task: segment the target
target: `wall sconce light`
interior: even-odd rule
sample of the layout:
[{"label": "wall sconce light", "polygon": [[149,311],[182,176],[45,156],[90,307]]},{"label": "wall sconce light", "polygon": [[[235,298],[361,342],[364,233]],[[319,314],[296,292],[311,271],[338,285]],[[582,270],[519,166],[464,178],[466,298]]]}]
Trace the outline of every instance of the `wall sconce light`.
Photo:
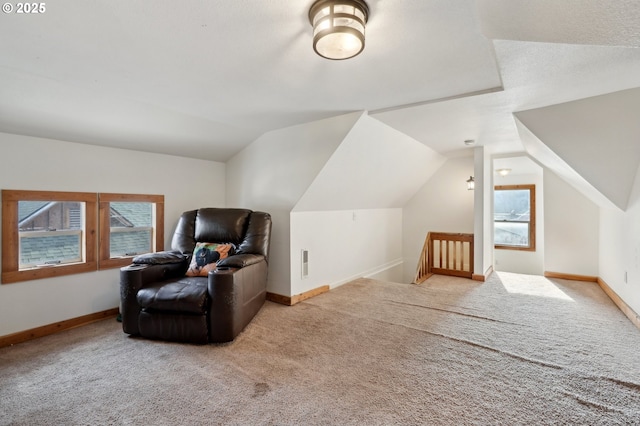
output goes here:
[{"label": "wall sconce light", "polygon": [[467,185],[467,189],[470,190],[474,190],[475,186],[474,176],[470,176],[470,178],[466,181]]},{"label": "wall sconce light", "polygon": [[503,168],[501,169],[497,169],[496,171],[499,175],[503,177],[507,175],[511,172],[511,169],[509,168]]},{"label": "wall sconce light", "polygon": [[365,41],[365,25],[368,19],[369,10],[367,4],[361,0],[317,0],[311,7],[309,11],[309,20],[314,29],[313,48],[317,54],[327,59],[338,60],[348,59],[357,55],[364,49]]}]

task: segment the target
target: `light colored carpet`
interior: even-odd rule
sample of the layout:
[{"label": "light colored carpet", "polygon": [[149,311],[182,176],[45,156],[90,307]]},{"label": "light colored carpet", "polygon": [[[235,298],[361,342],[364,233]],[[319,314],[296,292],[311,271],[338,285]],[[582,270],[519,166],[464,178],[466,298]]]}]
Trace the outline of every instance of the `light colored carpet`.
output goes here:
[{"label": "light colored carpet", "polygon": [[268,302],[247,329],[231,344],[199,346],[157,342],[127,337],[115,320],[104,321],[0,350],[0,424],[41,425],[151,424],[156,425],[207,424],[251,425],[348,424],[384,425],[393,424],[494,424],[640,424],[640,330],[634,327],[594,283],[575,282],[495,272],[487,283],[437,276],[418,286],[360,279],[289,308]]}]

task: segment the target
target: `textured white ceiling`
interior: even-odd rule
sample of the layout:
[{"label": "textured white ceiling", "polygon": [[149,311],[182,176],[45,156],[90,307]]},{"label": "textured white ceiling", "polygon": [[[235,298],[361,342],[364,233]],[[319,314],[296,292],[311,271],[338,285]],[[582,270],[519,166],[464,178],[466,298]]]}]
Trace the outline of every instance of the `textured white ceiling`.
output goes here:
[{"label": "textured white ceiling", "polygon": [[640,47],[640,6],[637,0],[486,0],[478,0],[479,20],[483,33],[491,39],[495,39],[578,44]]},{"label": "textured white ceiling", "polygon": [[513,117],[514,112],[556,104],[640,86],[640,49],[632,48],[539,43],[514,41],[495,41],[494,45],[503,81],[504,90],[475,96],[464,97],[378,113],[372,112],[372,116],[428,145],[440,153],[450,153],[465,149],[463,140],[474,139],[478,145],[490,146],[494,152],[523,151]]},{"label": "textured white ceiling", "polygon": [[1,14],[0,22],[0,131],[79,142],[224,161],[267,131],[354,111],[369,110],[372,116],[442,153],[452,154],[464,147],[462,140],[473,139],[499,153],[523,150],[511,113],[640,86],[640,49],[628,46],[638,46],[638,1],[571,0],[560,2],[549,0],[368,0],[371,11],[365,50],[360,56],[346,61],[329,61],[316,56],[311,47],[311,28],[306,14],[313,1],[269,0],[224,1],[112,0],[79,1],[59,0],[46,4],[47,12],[37,15]]},{"label": "textured white ceiling", "polygon": [[541,175],[543,172],[543,168],[526,155],[516,155],[512,156],[500,157],[494,158],[493,164],[494,178],[494,184],[499,185],[501,177],[497,172],[497,170],[504,169],[511,169],[508,173],[509,176],[522,175]]}]

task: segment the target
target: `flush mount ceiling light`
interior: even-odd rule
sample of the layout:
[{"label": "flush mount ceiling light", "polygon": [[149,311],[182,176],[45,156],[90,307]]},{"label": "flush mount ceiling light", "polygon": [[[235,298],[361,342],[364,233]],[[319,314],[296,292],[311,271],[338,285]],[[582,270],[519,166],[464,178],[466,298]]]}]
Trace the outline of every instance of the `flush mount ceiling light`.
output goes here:
[{"label": "flush mount ceiling light", "polygon": [[318,0],[311,7],[309,11],[309,20],[314,29],[313,48],[317,54],[327,59],[338,60],[348,59],[357,55],[364,49],[365,41],[365,25],[368,19],[369,10],[367,4],[361,0]]},{"label": "flush mount ceiling light", "polygon": [[497,169],[496,171],[499,175],[503,177],[507,175],[511,172],[511,169],[509,168],[500,168],[502,169]]}]

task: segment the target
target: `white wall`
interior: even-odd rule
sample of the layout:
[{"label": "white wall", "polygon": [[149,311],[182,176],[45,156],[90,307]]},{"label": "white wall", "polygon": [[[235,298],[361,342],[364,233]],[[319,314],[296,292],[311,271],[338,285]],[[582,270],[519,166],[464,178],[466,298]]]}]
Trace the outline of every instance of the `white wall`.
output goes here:
[{"label": "white wall", "polygon": [[362,113],[354,113],[273,131],[263,135],[227,162],[227,207],[241,207],[264,211],[271,214],[273,222],[269,266],[268,291],[285,296],[291,296],[290,275],[290,213],[296,204]]},{"label": "white wall", "polygon": [[296,205],[293,211],[308,211],[392,208],[402,207],[420,187],[445,161],[444,157],[416,140],[363,113]]},{"label": "white wall", "polygon": [[545,268],[545,230],[546,226],[545,209],[545,192],[542,169],[539,174],[526,174],[508,175],[503,177],[497,176],[493,179],[494,186],[504,185],[535,184],[536,222],[536,247],[535,251],[499,249],[494,249],[494,264],[495,270],[509,272],[534,275],[543,275]]},{"label": "white wall", "polygon": [[[599,251],[600,276],[636,313],[640,315],[640,167],[637,172],[626,212],[621,212],[615,209],[600,208]],[[625,271],[628,276],[625,283]]]},{"label": "white wall", "polygon": [[493,220],[493,163],[490,150],[483,146],[474,147],[474,177],[475,181],[474,198],[474,262],[473,275],[484,275],[488,273],[494,265]]},{"label": "white wall", "polygon": [[[348,235],[356,232],[358,238],[367,242],[386,238],[391,246],[402,240],[401,215],[397,221],[397,235],[392,235],[387,209],[399,209],[414,192],[443,162],[444,158],[422,144],[363,113],[354,113],[342,116],[269,132],[227,162],[227,206],[242,206],[263,210],[272,214],[274,221],[268,288],[269,292],[287,296],[292,296],[312,289],[311,285],[336,284],[355,277],[377,272],[393,275],[401,262],[401,247],[378,258],[360,250],[350,250],[352,244],[359,246],[360,242],[342,240],[339,236],[343,231]],[[345,244],[350,257],[343,266],[330,269],[316,269],[315,276],[299,281],[300,245],[314,245],[313,257],[325,263],[330,259],[341,266],[344,261],[335,250],[335,244]],[[325,234],[337,230],[338,242],[324,239]],[[355,224],[351,219],[353,210],[362,212]],[[292,214],[304,212],[312,214],[299,216]],[[341,221],[345,216],[350,219],[346,224]],[[299,219],[309,217],[315,219],[306,221]],[[381,218],[376,212],[385,211]]]},{"label": "white wall", "polygon": [[579,275],[598,276],[599,272],[599,221],[600,213],[597,205],[549,170],[545,168],[543,181],[544,193],[544,267],[545,271]]},{"label": "white wall", "polygon": [[[324,285],[337,286],[359,277],[374,275],[393,268],[402,262],[402,209],[368,209],[312,212],[291,212],[291,272],[292,294],[296,295]],[[302,278],[301,259],[302,249],[308,250],[308,276]]]},{"label": "white wall", "polygon": [[[493,189],[495,184],[494,179],[494,171],[491,150],[482,147],[482,162],[483,164],[482,173],[477,173],[482,175],[481,187],[482,189],[482,230],[482,265],[480,270],[474,270],[474,274],[485,275],[491,270],[495,262],[494,237],[494,219],[493,198],[494,194]],[[476,172],[478,169],[476,161]],[[476,211],[480,208],[476,206]]]},{"label": "white wall", "polygon": [[514,119],[519,132],[520,138],[526,151],[530,157],[535,159],[537,163],[542,165],[548,170],[552,171],[599,206],[615,208],[617,206],[575,170],[563,159],[540,139],[524,124],[514,114]]},{"label": "white wall", "polygon": [[[99,147],[60,141],[0,133],[0,185],[1,189],[161,194],[165,195],[165,247],[168,249],[179,215],[184,211],[201,207],[223,207],[225,195],[225,165],[221,163],[178,157]],[[0,285],[0,336],[9,334],[117,307],[119,303],[119,275],[117,269]]]},{"label": "white wall", "polygon": [[[591,186],[622,210],[626,210],[636,171],[640,163],[640,144],[637,139],[640,132],[640,121],[637,116],[637,112],[640,107],[640,87],[602,95],[515,113],[518,120],[524,125],[546,146],[547,154],[551,152],[564,162]],[[547,166],[560,175],[564,174],[547,161]]]},{"label": "white wall", "polygon": [[[395,250],[393,246],[403,238],[401,209],[415,193],[439,168],[446,161],[444,157],[410,137],[363,113],[294,208],[294,212],[315,212],[300,217],[292,215],[291,242],[291,281],[293,294],[298,294],[320,285],[340,283],[378,271],[378,276],[402,282],[402,246]],[[313,240],[314,252],[320,252],[320,259],[331,261],[335,266],[330,269],[317,271],[315,275],[300,281],[300,250],[293,242],[308,246]],[[348,257],[334,251],[336,243],[344,249]],[[378,251],[379,242],[386,239],[389,245]],[[357,222],[351,219],[354,210],[359,212]],[[336,236],[336,241],[324,238],[327,233]],[[375,255],[366,249],[359,248],[376,247]],[[344,235],[349,240],[355,236],[362,241],[346,241]],[[329,210],[330,216],[320,213]],[[297,219],[294,229],[293,217]],[[394,212],[390,217],[388,212]]]},{"label": "white wall", "polygon": [[408,283],[414,280],[419,258],[427,233],[432,232],[474,233],[474,191],[467,190],[466,180],[474,173],[474,160],[472,156],[448,159],[405,205],[403,209],[403,252],[404,264],[403,281]]}]

